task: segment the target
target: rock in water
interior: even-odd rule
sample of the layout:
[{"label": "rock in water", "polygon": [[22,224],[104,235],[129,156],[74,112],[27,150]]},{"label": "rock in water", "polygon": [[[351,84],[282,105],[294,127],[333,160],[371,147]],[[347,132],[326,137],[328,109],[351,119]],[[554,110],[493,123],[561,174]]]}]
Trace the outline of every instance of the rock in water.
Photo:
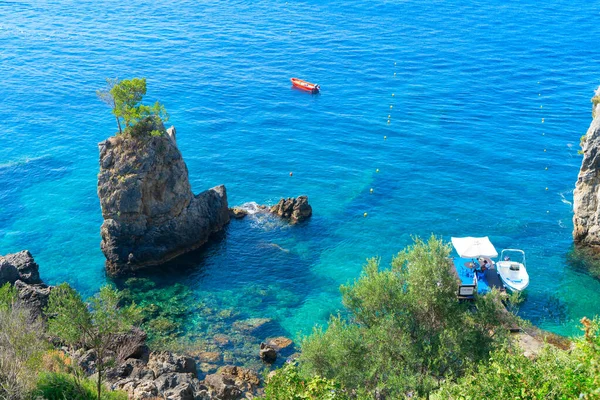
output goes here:
[{"label": "rock in water", "polygon": [[99,144],[100,156],[100,172],[98,176],[98,190],[104,221],[101,228],[101,248],[106,257],[106,268],[110,275],[122,275],[147,266],[159,265],[177,256],[198,248],[206,242],[211,234],[220,230],[229,222],[229,213],[225,186],[218,186],[196,195],[191,192],[187,167],[176,144],[174,129],[160,136],[147,135],[135,137],[124,135],[112,137]]},{"label": "rock in water", "polygon": [[573,237],[576,244],[583,247],[589,248],[600,254],[600,150],[600,105],[596,109],[596,116],[586,134],[583,146],[583,158],[574,193],[574,198],[573,205],[574,213],[573,222],[574,226]]},{"label": "rock in water", "polygon": [[294,198],[281,199],[277,204],[271,207],[270,211],[282,218],[289,219],[291,223],[296,223],[308,219],[312,214],[312,207],[309,205],[307,196],[301,196]]}]

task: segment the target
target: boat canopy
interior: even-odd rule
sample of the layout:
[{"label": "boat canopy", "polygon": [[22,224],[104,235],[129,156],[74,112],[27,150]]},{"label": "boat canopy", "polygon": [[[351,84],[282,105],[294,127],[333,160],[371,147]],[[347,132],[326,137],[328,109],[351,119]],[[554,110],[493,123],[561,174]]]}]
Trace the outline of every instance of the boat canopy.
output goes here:
[{"label": "boat canopy", "polygon": [[463,237],[459,238],[453,237],[451,239],[453,245],[460,257],[464,258],[487,257],[494,258],[498,256],[498,254],[495,248],[487,236],[485,237]]}]

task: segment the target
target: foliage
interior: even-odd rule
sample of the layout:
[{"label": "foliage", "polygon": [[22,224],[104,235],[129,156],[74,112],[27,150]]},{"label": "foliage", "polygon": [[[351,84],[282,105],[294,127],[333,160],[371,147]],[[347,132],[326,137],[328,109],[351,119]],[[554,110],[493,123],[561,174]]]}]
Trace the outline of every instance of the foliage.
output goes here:
[{"label": "foliage", "polygon": [[167,121],[169,117],[164,106],[157,101],[151,106],[142,104],[142,100],[146,93],[146,78],[137,78],[122,80],[108,78],[106,89],[97,91],[96,93],[100,100],[109,105],[117,121],[119,129],[119,134],[123,133],[121,126],[121,119],[125,124],[124,132],[134,136],[140,136],[144,135],[157,136],[161,136],[164,132],[163,122]]},{"label": "foliage", "polygon": [[10,310],[17,300],[17,289],[9,283],[5,283],[4,285],[0,287],[0,311],[6,311]]},{"label": "foliage", "polygon": [[584,399],[600,399],[600,348],[599,323],[598,319],[591,321],[585,318],[581,320],[584,325],[585,337],[578,340],[574,350],[563,350],[547,345],[535,359],[526,357],[514,349],[505,348],[494,351],[488,362],[479,364],[457,382],[446,382],[435,397],[442,399],[452,398],[457,399],[557,399],[577,398]]},{"label": "foliage", "polygon": [[96,94],[99,99],[110,107],[112,111],[115,116],[118,126],[119,130],[119,134],[122,134],[122,129],[119,117],[116,114],[116,107],[117,107],[115,99],[112,93],[112,89],[119,84],[118,78],[106,78],[106,89],[101,89],[96,91]]},{"label": "foliage", "polygon": [[48,346],[43,337],[43,330],[40,322],[32,319],[31,315],[28,310],[14,300],[16,297],[9,287],[3,286],[0,290],[0,337],[0,399],[20,399],[30,392],[35,381],[35,377],[40,367],[42,354]]},{"label": "foliage", "polygon": [[504,311],[498,291],[479,298],[472,304],[458,302],[456,295],[457,284],[449,258],[450,246],[433,236],[426,242],[416,237],[413,244],[393,258],[391,269],[380,269],[378,259],[370,259],[364,268],[362,276],[351,285],[342,286],[343,303],[350,313],[350,318],[332,317],[326,330],[318,329],[302,342],[301,369],[306,376],[316,375],[337,380],[346,389],[364,388],[373,393],[379,391],[393,398],[402,397],[410,393],[426,396],[440,385],[444,379],[463,375],[468,366],[486,359],[490,352],[504,343],[508,333],[504,326],[512,317]]},{"label": "foliage", "polygon": [[268,379],[268,385],[266,386],[264,400],[345,400],[349,398],[339,385],[335,381],[324,378],[318,376],[314,376],[308,379],[304,379],[295,365],[287,363],[283,368],[276,371],[275,374]]},{"label": "foliage", "polygon": [[598,105],[599,103],[600,105],[600,86],[595,90],[595,94],[592,98],[591,101],[593,105],[592,108],[592,117],[595,118],[596,116],[596,109]]},{"label": "foliage", "polygon": [[38,379],[34,393],[35,396],[44,398],[46,400],[94,400],[99,398],[104,400],[127,400],[128,396],[125,392],[117,391],[105,391],[99,397],[94,382],[90,380],[86,379],[80,382],[76,380],[73,376],[65,373],[54,372],[41,373]]},{"label": "foliage", "polygon": [[114,342],[116,336],[130,331],[140,318],[140,312],[136,305],[132,304],[126,307],[118,307],[121,297],[118,291],[108,286],[102,287],[97,295],[89,299],[89,308],[83,301],[78,293],[67,284],[63,283],[55,288],[50,294],[48,306],[46,312],[49,317],[48,326],[49,333],[55,335],[69,345],[80,345],[95,350],[97,357],[97,370],[98,374],[97,387],[98,398],[100,400],[103,375],[106,368],[112,360],[109,348]]}]

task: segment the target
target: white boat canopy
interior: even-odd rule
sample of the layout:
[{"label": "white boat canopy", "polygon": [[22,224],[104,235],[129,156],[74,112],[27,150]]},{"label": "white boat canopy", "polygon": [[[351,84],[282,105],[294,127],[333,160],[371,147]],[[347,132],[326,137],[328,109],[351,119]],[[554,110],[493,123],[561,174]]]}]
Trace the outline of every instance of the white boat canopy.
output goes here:
[{"label": "white boat canopy", "polygon": [[465,258],[487,257],[494,258],[498,256],[498,254],[495,248],[487,236],[485,237],[466,237],[458,238],[452,237],[451,240],[453,245],[460,257]]}]

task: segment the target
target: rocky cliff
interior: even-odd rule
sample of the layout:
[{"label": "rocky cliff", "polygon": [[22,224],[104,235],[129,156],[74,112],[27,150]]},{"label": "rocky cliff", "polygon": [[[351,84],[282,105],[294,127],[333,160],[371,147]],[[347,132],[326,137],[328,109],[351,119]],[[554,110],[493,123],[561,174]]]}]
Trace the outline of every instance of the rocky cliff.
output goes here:
[{"label": "rocky cliff", "polygon": [[218,186],[196,195],[192,193],[188,177],[188,170],[176,143],[175,130],[171,128],[161,136],[144,135],[136,137],[125,135],[112,137],[99,144],[100,156],[100,172],[98,176],[98,190],[104,221],[101,228],[101,248],[106,257],[106,267],[110,275],[121,275],[147,266],[158,265],[186,252],[196,249],[206,242],[211,234],[222,229],[229,221],[228,205],[225,186]]},{"label": "rocky cliff", "polygon": [[576,245],[588,248],[600,253],[600,105],[595,105],[596,109],[595,116],[586,134],[583,146],[583,159],[574,193],[574,199],[573,203],[574,213],[573,221],[574,225],[573,237]]}]

